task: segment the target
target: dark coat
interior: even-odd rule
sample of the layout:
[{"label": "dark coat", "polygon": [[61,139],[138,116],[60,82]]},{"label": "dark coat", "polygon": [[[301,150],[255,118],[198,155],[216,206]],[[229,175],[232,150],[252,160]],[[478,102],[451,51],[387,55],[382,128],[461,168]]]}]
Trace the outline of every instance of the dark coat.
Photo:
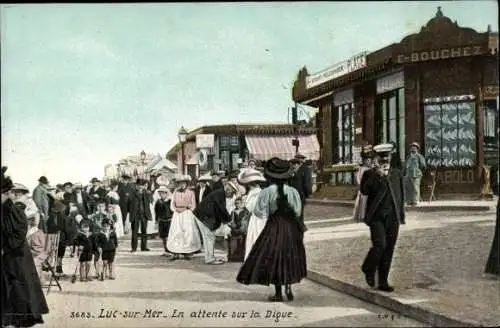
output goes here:
[{"label": "dark coat", "polygon": [[211,190],[214,191],[218,189],[223,189],[224,187],[223,183],[219,180],[219,181],[212,183]]},{"label": "dark coat", "polygon": [[299,193],[301,200],[304,201],[312,194],[312,176],[310,171],[308,167],[304,165],[301,165],[294,174],[289,181],[289,185],[295,188]]},{"label": "dark coat", "polygon": [[217,189],[208,194],[200,203],[192,213],[212,231],[216,230],[220,227],[221,223],[229,223],[231,220],[231,216],[228,212],[226,206],[226,197],[224,189]]},{"label": "dark coat", "polygon": [[[405,223],[404,193],[403,176],[401,170],[395,169],[391,169],[387,177],[383,177],[377,173],[375,169],[370,169],[365,172],[361,180],[360,189],[361,193],[369,197],[367,199],[366,212],[364,222],[369,225],[374,218],[374,215],[377,209],[387,192],[391,193],[396,209],[396,216],[399,222],[403,224]],[[388,184],[384,182],[384,178],[388,180]]]},{"label": "dark coat", "polygon": [[173,216],[173,212],[171,209],[171,199],[166,200],[160,199],[158,199],[155,204],[155,216],[157,221],[166,221],[170,220]]},{"label": "dark coat", "polygon": [[[196,203],[197,206],[200,202],[200,196],[199,198],[200,188],[201,190],[200,186],[197,185],[194,190]],[[202,196],[202,199],[206,197],[212,190],[210,186],[206,186]]]},{"label": "dark coat", "polygon": [[119,183],[118,188],[118,193],[120,198],[119,203],[119,205],[122,211],[127,210],[129,207],[129,201],[130,197],[135,190],[133,184],[129,183],[125,184],[126,183]]},{"label": "dark coat", "polygon": [[43,323],[42,315],[49,312],[45,297],[42,290],[41,283],[36,270],[35,264],[26,239],[27,227],[27,222],[24,213],[17,208],[11,200],[6,200],[2,206],[2,219],[1,230],[2,236],[1,240],[2,246],[2,284],[1,288],[2,300],[7,302],[2,304],[2,317],[3,325],[11,325],[29,327],[37,323]]},{"label": "dark coat", "polygon": [[151,212],[150,205],[153,201],[153,198],[151,194],[146,190],[141,194],[136,190],[135,190],[131,193],[129,201],[130,207],[130,222],[134,222],[136,219],[138,215],[139,205],[140,200],[141,202],[141,196],[145,197],[146,201],[145,202],[144,215],[148,221],[152,220],[152,216]]}]

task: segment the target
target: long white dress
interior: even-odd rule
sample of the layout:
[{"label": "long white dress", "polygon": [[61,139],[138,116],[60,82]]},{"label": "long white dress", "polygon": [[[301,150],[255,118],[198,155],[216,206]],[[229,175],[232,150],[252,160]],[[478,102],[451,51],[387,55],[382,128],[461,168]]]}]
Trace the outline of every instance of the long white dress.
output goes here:
[{"label": "long white dress", "polygon": [[[201,241],[195,216],[192,211],[196,207],[194,191],[186,189],[185,191],[181,192],[177,190],[172,194],[171,208],[174,214],[173,215],[167,241],[167,247],[169,251],[175,254],[190,254],[199,251],[201,248]],[[176,209],[184,209],[183,213],[178,213]]]},{"label": "long white dress", "polygon": [[122,213],[120,208],[119,203],[120,198],[117,192],[113,191],[109,191],[107,195],[107,196],[110,200],[110,204],[112,205],[114,210],[114,214],[116,215],[117,221],[114,225],[117,238],[124,236],[124,228],[123,224]]},{"label": "long white dress", "polygon": [[255,187],[249,191],[246,197],[245,206],[248,210],[252,214],[250,218],[249,223],[247,230],[245,252],[245,261],[248,256],[253,246],[266,224],[267,219],[259,218],[253,213],[259,193],[261,192],[261,187]]}]

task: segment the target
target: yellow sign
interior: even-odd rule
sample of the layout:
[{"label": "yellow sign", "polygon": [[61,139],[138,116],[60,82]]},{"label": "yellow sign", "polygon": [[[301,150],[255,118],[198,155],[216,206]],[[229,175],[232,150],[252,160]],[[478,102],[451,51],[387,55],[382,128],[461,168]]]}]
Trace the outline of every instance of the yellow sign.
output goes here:
[{"label": "yellow sign", "polygon": [[427,51],[418,52],[414,52],[410,54],[403,54],[397,55],[396,60],[398,64],[410,62],[418,62],[434,60],[462,57],[472,56],[479,55],[483,54],[482,46],[475,45],[473,46],[469,46],[453,48],[433,50]]},{"label": "yellow sign", "polygon": [[471,169],[467,170],[453,170],[438,172],[436,182],[443,184],[471,184],[475,183],[474,171]]}]

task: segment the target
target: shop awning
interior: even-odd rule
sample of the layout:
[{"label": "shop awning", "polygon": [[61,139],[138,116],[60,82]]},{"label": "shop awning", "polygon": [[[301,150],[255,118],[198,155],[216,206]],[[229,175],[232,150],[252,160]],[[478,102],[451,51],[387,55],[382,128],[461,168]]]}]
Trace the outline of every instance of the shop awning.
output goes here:
[{"label": "shop awning", "polygon": [[[247,136],[245,137],[250,157],[257,160],[267,160],[273,157],[277,157],[288,160],[293,158],[296,154],[294,145],[292,144],[293,136]],[[316,135],[303,135],[299,137],[299,153],[303,154],[306,158],[314,161],[319,160],[320,148]]]}]

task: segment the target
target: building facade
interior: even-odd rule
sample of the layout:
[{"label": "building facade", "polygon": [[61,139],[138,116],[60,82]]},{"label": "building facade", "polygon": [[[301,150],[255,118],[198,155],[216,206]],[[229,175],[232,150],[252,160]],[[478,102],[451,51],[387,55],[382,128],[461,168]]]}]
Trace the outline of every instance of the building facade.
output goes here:
[{"label": "building facade", "polygon": [[[289,124],[241,124],[239,125],[226,125],[204,126],[191,131],[182,145],[178,142],[167,154],[167,158],[177,164],[179,168],[184,167],[184,172],[195,178],[207,172],[214,171],[221,171],[230,172],[239,168],[251,159],[262,162],[274,156],[286,159],[292,159],[296,153],[296,149],[292,142],[297,136],[299,143],[298,151],[314,162],[319,161],[319,144],[316,133],[316,128],[301,127]],[[207,144],[200,146],[200,138],[214,140]]]},{"label": "building facade", "polygon": [[484,168],[498,161],[498,33],[492,33],[489,25],[486,32],[478,32],[469,28],[461,27],[443,14],[439,7],[436,15],[417,33],[405,37],[400,42],[346,61],[342,75],[330,73],[331,78],[315,78],[318,74],[309,75],[305,67],[299,72],[293,88],[292,97],[294,101],[319,108],[318,133],[321,150],[320,162],[325,180],[352,195],[353,191],[355,167],[362,145],[393,141],[397,144],[403,162],[412,142],[418,142],[429,166],[422,183],[422,191],[424,195],[435,180],[437,194],[479,193]]}]

